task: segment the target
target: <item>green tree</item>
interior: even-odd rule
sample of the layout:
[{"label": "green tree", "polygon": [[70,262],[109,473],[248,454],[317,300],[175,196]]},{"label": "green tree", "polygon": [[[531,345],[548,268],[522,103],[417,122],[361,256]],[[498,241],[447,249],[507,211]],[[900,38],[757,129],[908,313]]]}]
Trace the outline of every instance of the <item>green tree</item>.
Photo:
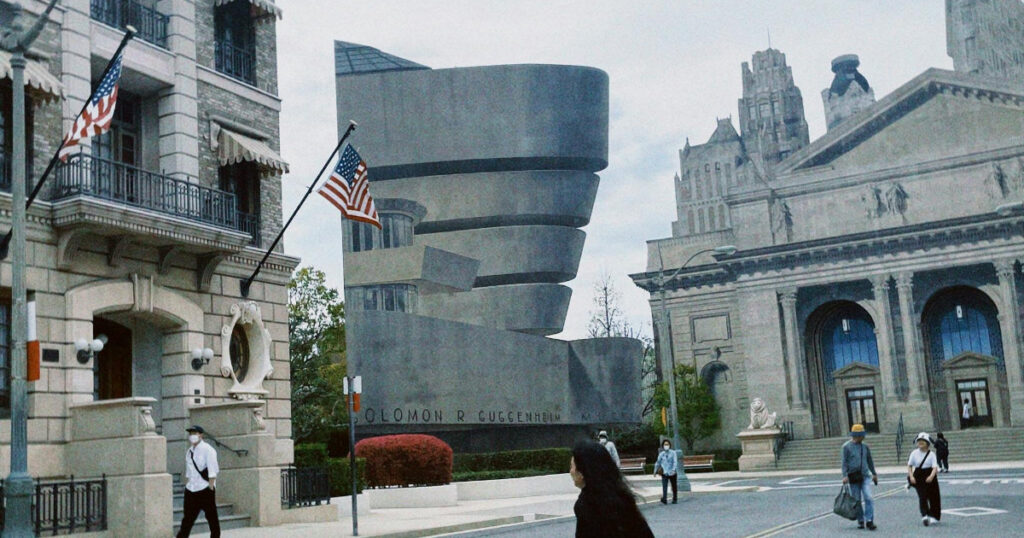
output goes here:
[{"label": "green tree", "polygon": [[327,442],[332,432],[347,428],[348,418],[343,392],[343,379],[346,375],[344,302],[337,289],[327,287],[325,273],[312,267],[302,267],[296,271],[288,285],[289,311],[289,331],[293,437],[296,442]]},{"label": "green tree", "polygon": [[[677,365],[675,369],[676,396],[678,408],[679,437],[686,442],[687,452],[692,452],[694,443],[698,440],[709,437],[719,429],[721,424],[719,409],[714,397],[709,388],[696,372],[694,366],[684,365]],[[658,409],[671,407],[667,382],[659,384],[654,397],[655,405]],[[654,427],[663,432],[665,428],[659,420]]]}]

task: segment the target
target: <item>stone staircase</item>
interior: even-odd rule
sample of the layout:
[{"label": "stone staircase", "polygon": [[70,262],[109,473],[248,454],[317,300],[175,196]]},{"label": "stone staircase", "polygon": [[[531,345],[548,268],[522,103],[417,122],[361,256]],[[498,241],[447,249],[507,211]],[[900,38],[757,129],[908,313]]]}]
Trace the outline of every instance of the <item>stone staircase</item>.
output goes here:
[{"label": "stone staircase", "polygon": [[[217,507],[221,530],[250,527],[250,516],[245,514],[235,514],[233,504],[218,502]],[[184,485],[179,474],[175,474],[173,485],[173,510],[174,532],[177,533],[180,528],[183,517],[184,493]],[[192,529],[192,534],[209,533],[209,526],[204,514],[201,511]]]},{"label": "stone staircase", "polygon": [[[943,432],[950,445],[950,464],[952,471],[960,463],[1024,460],[1024,428],[977,428],[973,429]],[[795,470],[839,468],[839,449],[849,437],[788,441],[780,455],[777,467],[769,465],[764,470]],[[895,434],[869,434],[867,439],[876,466],[905,465],[909,452],[915,449],[914,439],[918,432],[907,432],[900,458],[896,457]]]}]

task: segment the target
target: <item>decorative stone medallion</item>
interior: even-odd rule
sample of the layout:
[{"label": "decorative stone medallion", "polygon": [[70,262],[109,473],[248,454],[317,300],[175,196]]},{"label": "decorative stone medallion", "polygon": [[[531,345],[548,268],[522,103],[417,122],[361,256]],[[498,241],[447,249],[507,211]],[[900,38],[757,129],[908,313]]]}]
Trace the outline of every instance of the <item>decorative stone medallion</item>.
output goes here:
[{"label": "decorative stone medallion", "polygon": [[230,308],[230,321],[222,327],[221,336],[222,346],[220,372],[225,377],[230,377],[234,382],[228,393],[234,398],[242,400],[258,399],[269,393],[263,387],[263,381],[271,376],[273,370],[270,357],[272,341],[271,335],[264,325],[260,308],[255,302],[247,301],[234,304]]}]

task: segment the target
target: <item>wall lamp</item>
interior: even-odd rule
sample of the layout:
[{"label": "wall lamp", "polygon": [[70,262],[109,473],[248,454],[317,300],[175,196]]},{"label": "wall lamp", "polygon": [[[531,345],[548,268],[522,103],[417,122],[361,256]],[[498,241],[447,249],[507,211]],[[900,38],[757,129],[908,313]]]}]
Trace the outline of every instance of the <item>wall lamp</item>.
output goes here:
[{"label": "wall lamp", "polygon": [[191,365],[193,370],[200,371],[214,356],[214,351],[210,348],[194,348],[192,351],[192,358]]},{"label": "wall lamp", "polygon": [[95,357],[95,355],[103,349],[108,340],[107,335],[101,334],[98,337],[90,342],[84,339],[77,339],[74,343],[77,354],[77,359],[80,364],[85,364]]}]

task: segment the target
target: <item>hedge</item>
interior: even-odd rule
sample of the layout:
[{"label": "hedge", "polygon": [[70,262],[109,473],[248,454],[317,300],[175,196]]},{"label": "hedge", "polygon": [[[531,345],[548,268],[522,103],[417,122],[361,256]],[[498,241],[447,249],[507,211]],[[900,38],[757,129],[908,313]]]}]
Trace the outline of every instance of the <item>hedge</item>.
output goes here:
[{"label": "hedge", "polygon": [[366,478],[368,487],[442,485],[452,482],[453,454],[451,447],[434,436],[419,434],[399,434],[362,439],[355,446],[356,456],[366,460]]},{"label": "hedge", "polygon": [[491,480],[528,477],[553,474],[547,470],[529,469],[524,470],[506,470],[484,471],[471,471],[457,472],[453,473],[453,482],[464,482],[482,480]]},{"label": "hedge", "polygon": [[[331,497],[351,495],[351,476],[350,469],[351,467],[349,458],[327,458],[327,466],[330,478],[331,492]],[[366,460],[361,458],[356,459],[358,481],[357,482],[357,491],[362,492],[366,487]]]},{"label": "hedge", "polygon": [[305,443],[295,445],[294,450],[294,465],[299,468],[312,467],[322,467],[327,465],[328,455],[326,444],[322,443]]},{"label": "hedge", "polygon": [[567,448],[553,448],[548,449],[509,451],[489,453],[463,454],[455,455],[454,460],[453,471],[460,473],[471,472],[494,471],[537,470],[547,474],[568,472],[570,460],[572,456],[571,450]]}]

